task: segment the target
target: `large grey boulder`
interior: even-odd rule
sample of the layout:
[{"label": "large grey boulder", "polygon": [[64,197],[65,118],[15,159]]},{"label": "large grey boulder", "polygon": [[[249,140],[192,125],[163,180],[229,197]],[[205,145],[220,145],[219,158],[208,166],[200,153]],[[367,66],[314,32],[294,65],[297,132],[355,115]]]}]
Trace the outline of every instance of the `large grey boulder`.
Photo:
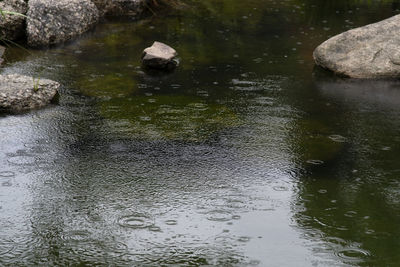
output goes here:
[{"label": "large grey boulder", "polygon": [[89,0],[31,0],[28,2],[29,8],[27,15],[27,40],[29,45],[34,47],[45,46],[61,43],[69,40],[85,32],[93,27],[99,21],[99,15],[97,7]]},{"label": "large grey boulder", "polygon": [[147,0],[91,0],[97,7],[101,16],[120,16],[122,15],[137,16],[141,15],[146,9],[149,1]]},{"label": "large grey boulder", "polygon": [[142,57],[142,62],[145,67],[159,69],[172,69],[177,66],[177,62],[175,59],[178,53],[174,49],[167,45],[163,43],[155,41],[151,47],[144,49]]},{"label": "large grey boulder", "polygon": [[11,74],[7,75],[0,75],[0,110],[8,112],[19,112],[43,107],[51,102],[57,95],[60,84],[54,81],[43,79],[35,79],[31,77],[17,74]]},{"label": "large grey boulder", "polygon": [[383,78],[400,77],[400,14],[388,19],[359,28],[353,29],[333,37],[326,41],[316,48],[313,54],[314,59],[317,65],[330,70],[338,74],[355,78]]},{"label": "large grey boulder", "polygon": [[[0,39],[11,41],[15,40],[23,36],[24,32],[24,25],[25,17],[20,15],[10,14],[4,14],[4,16],[0,16]],[[26,14],[27,10],[27,4],[22,0],[5,0],[0,2],[0,9],[4,11],[14,12],[22,14]]]}]

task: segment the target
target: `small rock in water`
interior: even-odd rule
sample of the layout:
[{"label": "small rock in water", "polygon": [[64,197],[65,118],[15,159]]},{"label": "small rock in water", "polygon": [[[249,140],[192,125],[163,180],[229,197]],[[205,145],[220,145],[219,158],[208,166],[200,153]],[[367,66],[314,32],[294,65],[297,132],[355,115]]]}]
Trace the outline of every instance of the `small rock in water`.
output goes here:
[{"label": "small rock in water", "polygon": [[176,67],[178,63],[176,59],[177,53],[174,49],[167,45],[163,43],[155,41],[152,46],[147,48],[143,51],[142,60],[143,65],[149,68],[161,69],[170,70]]}]

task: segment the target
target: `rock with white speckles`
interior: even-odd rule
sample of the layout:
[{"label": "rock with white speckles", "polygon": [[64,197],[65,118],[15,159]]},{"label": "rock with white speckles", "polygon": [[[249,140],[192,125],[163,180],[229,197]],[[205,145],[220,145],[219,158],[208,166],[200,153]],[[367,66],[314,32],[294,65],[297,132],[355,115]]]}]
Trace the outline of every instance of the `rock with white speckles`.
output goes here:
[{"label": "rock with white speckles", "polygon": [[99,13],[97,7],[89,0],[30,0],[28,3],[29,9],[27,15],[27,40],[29,45],[33,47],[48,46],[68,41],[92,28],[99,21]]},{"label": "rock with white speckles", "polygon": [[0,37],[6,40],[11,41],[18,39],[23,36],[24,32],[24,25],[25,17],[23,16],[27,11],[27,4],[22,0],[5,0],[0,2],[0,10],[7,11],[19,13],[22,15],[10,14],[4,14],[4,16],[0,16]]},{"label": "rock with white speckles", "polygon": [[31,77],[17,74],[9,74],[7,75],[0,75],[0,111],[15,113],[43,107],[50,103],[57,95],[60,84],[54,81],[45,79],[35,79]]},{"label": "rock with white speckles", "polygon": [[316,64],[332,71],[340,75],[356,78],[400,78],[400,14],[385,20],[359,28],[353,29],[335,36],[326,41],[316,48],[313,55]]}]

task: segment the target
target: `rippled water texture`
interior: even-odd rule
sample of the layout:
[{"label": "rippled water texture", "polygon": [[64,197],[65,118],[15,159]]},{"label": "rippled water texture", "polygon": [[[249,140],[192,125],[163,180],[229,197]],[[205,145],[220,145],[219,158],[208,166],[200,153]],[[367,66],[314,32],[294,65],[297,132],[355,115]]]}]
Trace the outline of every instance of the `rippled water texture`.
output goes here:
[{"label": "rippled water texture", "polygon": [[[183,10],[165,13],[137,22],[126,19],[109,19],[75,42],[47,50],[25,50],[10,48],[7,53],[8,63],[1,71],[5,73],[16,72],[59,81],[62,85],[60,103],[41,110],[19,115],[0,115],[0,266],[349,266],[397,266],[400,261],[400,134],[400,83],[396,81],[356,81],[337,78],[314,67],[311,54],[317,45],[334,34],[391,16],[399,11],[397,1],[333,1],[301,0],[274,1],[205,0],[191,3]],[[180,65],[176,71],[167,75],[147,73],[140,66],[141,51],[155,40],[166,42],[180,53]]]}]

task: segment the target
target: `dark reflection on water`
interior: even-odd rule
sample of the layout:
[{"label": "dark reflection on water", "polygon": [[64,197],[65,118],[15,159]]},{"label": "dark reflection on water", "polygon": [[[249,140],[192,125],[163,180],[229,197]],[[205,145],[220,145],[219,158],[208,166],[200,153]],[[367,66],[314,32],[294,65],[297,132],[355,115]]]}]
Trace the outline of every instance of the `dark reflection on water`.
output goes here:
[{"label": "dark reflection on water", "polygon": [[[139,22],[116,20],[106,22],[75,42],[49,50],[22,51],[17,48],[9,49],[7,56],[9,60],[2,73],[17,72],[60,81],[63,85],[59,105],[20,116],[0,116],[0,266],[287,266],[396,265],[399,261],[399,128],[399,93],[397,81],[357,81],[340,79],[314,69],[311,54],[316,45],[330,36],[356,26],[380,20],[398,12],[397,1],[217,1],[207,0],[200,3],[192,2],[186,10],[162,15]],[[139,61],[141,51],[155,39],[172,44],[180,54],[181,64],[175,72],[167,75],[150,75],[141,69]]]},{"label": "dark reflection on water", "polygon": [[[316,93],[322,96],[326,107],[320,106],[318,116],[311,115],[312,119],[309,123],[315,126],[305,129],[303,125],[298,125],[305,133],[292,136],[301,141],[295,145],[304,150],[304,144],[320,146],[319,139],[332,139],[331,157],[324,158],[325,153],[310,153],[323,160],[323,164],[316,166],[307,162],[303,164],[304,171],[298,182],[298,194],[293,207],[298,211],[294,216],[305,238],[315,241],[320,246],[311,248],[317,254],[329,255],[333,260],[340,260],[347,264],[360,265],[392,265],[399,261],[399,257],[398,243],[399,232],[397,226],[400,221],[398,214],[400,207],[398,199],[400,190],[398,177],[399,173],[398,163],[399,159],[399,111],[398,107],[399,93],[398,81],[360,81],[318,76],[314,81]],[[312,115],[314,107],[309,107],[309,111]],[[315,119],[315,117],[328,118],[327,120]],[[328,114],[336,114],[335,116],[327,117]],[[320,124],[316,131],[316,123]]]}]

